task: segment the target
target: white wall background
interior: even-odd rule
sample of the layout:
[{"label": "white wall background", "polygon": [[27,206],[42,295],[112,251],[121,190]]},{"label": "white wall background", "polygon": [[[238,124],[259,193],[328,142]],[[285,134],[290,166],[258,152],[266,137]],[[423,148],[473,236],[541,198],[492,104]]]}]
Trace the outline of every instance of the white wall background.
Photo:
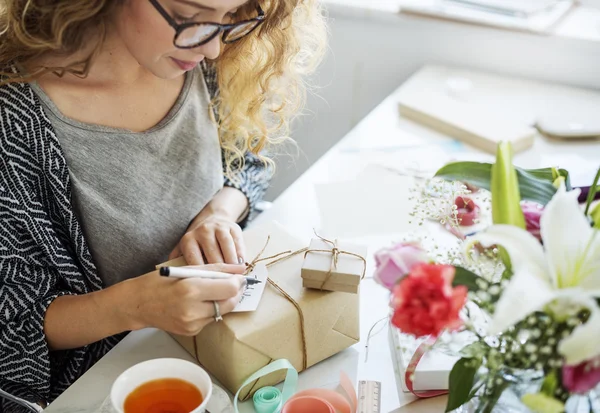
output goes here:
[{"label": "white wall background", "polygon": [[386,16],[372,15],[367,18],[358,18],[337,9],[330,11],[330,51],[315,79],[320,88],[317,96],[309,96],[305,115],[296,125],[293,136],[299,145],[300,153],[278,158],[278,170],[267,196],[267,200],[273,200],[326,151],[349,131],[364,116],[424,64],[431,63],[452,65],[600,90],[600,42],[533,35],[423,18],[392,15]]}]

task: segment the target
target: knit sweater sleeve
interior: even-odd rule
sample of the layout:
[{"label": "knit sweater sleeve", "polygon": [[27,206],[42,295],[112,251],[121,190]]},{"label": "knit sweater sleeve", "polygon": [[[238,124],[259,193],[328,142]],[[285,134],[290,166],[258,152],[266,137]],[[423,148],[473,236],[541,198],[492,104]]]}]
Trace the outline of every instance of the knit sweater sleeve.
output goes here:
[{"label": "knit sweater sleeve", "polygon": [[[90,293],[101,288],[101,284],[85,242],[82,231],[70,203],[71,196],[68,169],[52,127],[31,89],[25,84],[0,86],[0,389],[13,395],[40,404],[51,402],[115,344],[121,338],[112,337],[84,347],[66,351],[53,351],[49,348],[44,331],[44,319],[48,308],[59,296]],[[0,412],[19,412],[23,410],[0,396]]]}]

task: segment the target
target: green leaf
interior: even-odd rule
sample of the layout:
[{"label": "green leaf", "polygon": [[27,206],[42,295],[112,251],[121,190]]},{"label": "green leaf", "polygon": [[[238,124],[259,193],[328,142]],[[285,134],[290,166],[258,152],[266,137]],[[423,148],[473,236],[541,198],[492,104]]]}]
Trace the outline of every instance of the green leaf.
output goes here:
[{"label": "green leaf", "polygon": [[521,400],[524,405],[532,411],[538,413],[561,413],[565,411],[565,404],[551,396],[544,393],[536,393],[534,394],[526,394],[522,396]]},{"label": "green leaf", "polygon": [[481,341],[476,341],[466,346],[460,350],[460,355],[464,358],[473,358],[481,360],[485,353],[485,349],[486,345]]},{"label": "green leaf", "polygon": [[480,285],[476,282],[481,279],[480,284],[486,286],[490,283],[483,279],[476,274],[466,269],[459,266],[455,266],[455,275],[453,281],[453,286],[457,286],[461,285],[467,287],[469,291],[477,291],[481,290]]},{"label": "green leaf", "polygon": [[[529,170],[516,167],[520,193],[522,199],[536,202],[542,205],[546,205],[557,191],[552,182],[554,182],[552,168],[548,168]],[[491,174],[492,164],[488,163],[468,162],[457,162],[447,164],[436,172],[435,177],[451,181],[458,181],[467,182],[478,187],[490,190]],[[560,169],[559,172],[561,176],[565,177],[567,189],[571,190],[569,176],[566,170]]]},{"label": "green leaf", "polygon": [[572,190],[569,173],[565,169],[547,168],[542,168],[540,169],[524,170],[529,174],[539,179],[550,182],[554,182],[557,178],[562,177],[564,178],[567,190]]},{"label": "green leaf", "polygon": [[476,396],[479,391],[484,385],[484,381],[480,381],[478,384],[474,385],[474,386],[470,393],[468,397],[468,400],[470,400]]},{"label": "green leaf", "polygon": [[545,394],[552,397],[553,396],[555,391],[559,384],[556,370],[553,370],[545,377],[541,387],[541,393]]},{"label": "green leaf", "polygon": [[526,224],[523,212],[520,204],[521,200],[517,174],[513,162],[513,152],[511,142],[499,142],[496,154],[496,160],[491,169],[491,177],[490,182],[491,190],[492,218],[494,224],[512,225],[526,230]]},{"label": "green leaf", "polygon": [[495,407],[503,392],[509,387],[510,383],[504,381],[501,385],[496,385],[492,388],[493,392],[491,396],[487,399],[483,409],[482,408],[482,413],[492,413]]},{"label": "green leaf", "polygon": [[600,230],[600,204],[597,204],[594,209],[591,211],[590,216],[593,222],[593,227]]},{"label": "green leaf", "polygon": [[462,358],[454,365],[449,377],[449,391],[448,400],[446,408],[446,412],[451,412],[469,401],[469,397],[474,384],[475,376],[481,364],[481,360],[466,358]]},{"label": "green leaf", "polygon": [[599,188],[598,187],[598,182],[600,179],[600,170],[599,168],[595,177],[592,185],[590,188],[586,202],[585,215],[587,216],[592,202],[593,202],[595,195]]}]

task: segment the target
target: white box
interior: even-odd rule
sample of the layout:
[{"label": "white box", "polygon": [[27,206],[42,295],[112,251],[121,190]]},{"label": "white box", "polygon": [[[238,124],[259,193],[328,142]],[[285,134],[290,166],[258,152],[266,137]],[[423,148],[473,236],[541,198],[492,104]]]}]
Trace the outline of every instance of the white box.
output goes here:
[{"label": "white box", "polygon": [[[433,349],[425,354],[420,361],[414,374],[413,385],[413,391],[444,390],[448,390],[449,386],[449,375],[454,365],[461,357],[451,356],[438,350]],[[399,394],[402,392],[409,392],[404,379],[406,368],[419,345],[423,340],[400,332],[397,328],[389,323],[389,342]]]}]

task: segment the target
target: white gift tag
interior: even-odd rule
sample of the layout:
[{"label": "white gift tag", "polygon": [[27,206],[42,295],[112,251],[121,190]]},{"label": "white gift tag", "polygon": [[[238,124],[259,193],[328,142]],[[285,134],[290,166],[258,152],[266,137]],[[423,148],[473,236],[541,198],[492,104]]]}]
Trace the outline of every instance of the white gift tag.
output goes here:
[{"label": "white gift tag", "polygon": [[258,307],[266,285],[267,284],[268,272],[266,265],[262,264],[258,264],[251,273],[248,274],[248,277],[256,278],[262,282],[251,285],[247,285],[245,290],[238,304],[232,312],[248,312],[255,311]]}]

